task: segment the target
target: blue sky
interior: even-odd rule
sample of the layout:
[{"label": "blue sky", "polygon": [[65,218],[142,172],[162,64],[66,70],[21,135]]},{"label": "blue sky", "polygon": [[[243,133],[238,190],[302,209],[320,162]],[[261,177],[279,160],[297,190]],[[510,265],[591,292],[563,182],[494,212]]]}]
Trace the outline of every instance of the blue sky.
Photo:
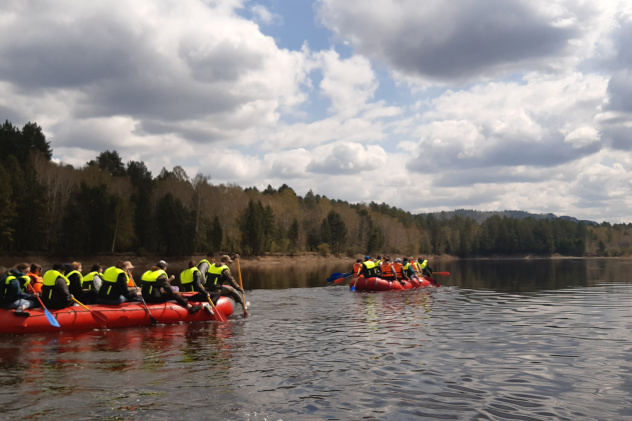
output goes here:
[{"label": "blue sky", "polygon": [[632,82],[630,44],[632,40],[632,10],[629,1],[462,0],[458,2],[402,0],[275,0],[263,1],[229,0],[29,1],[11,0],[0,3],[0,118],[20,126],[31,120],[42,126],[58,161],[80,167],[105,150],[117,150],[124,160],[143,160],[154,174],[180,165],[191,178],[200,173],[211,176],[211,182],[261,187],[287,184],[303,195],[308,191],[351,202],[382,202],[416,213],[462,208],[484,210],[520,210],[612,222],[631,222],[632,189]]}]

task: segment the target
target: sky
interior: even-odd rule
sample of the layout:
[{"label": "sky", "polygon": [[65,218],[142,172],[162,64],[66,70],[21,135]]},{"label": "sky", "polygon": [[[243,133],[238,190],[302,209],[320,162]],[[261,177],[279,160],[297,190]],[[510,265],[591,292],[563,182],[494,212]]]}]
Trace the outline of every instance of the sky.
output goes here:
[{"label": "sky", "polygon": [[515,210],[571,216],[599,222],[632,223],[632,3],[628,0],[344,0],[89,0],[5,0],[0,3],[0,119],[21,127],[28,122],[40,124],[53,150],[53,159],[80,168],[106,150],[116,150],[124,161],[144,161],[155,177],[164,168],[182,167],[191,178],[198,174],[210,176],[212,183],[262,188],[289,185],[301,196],[308,192],[354,203],[380,202],[415,213],[471,209],[483,211]]}]

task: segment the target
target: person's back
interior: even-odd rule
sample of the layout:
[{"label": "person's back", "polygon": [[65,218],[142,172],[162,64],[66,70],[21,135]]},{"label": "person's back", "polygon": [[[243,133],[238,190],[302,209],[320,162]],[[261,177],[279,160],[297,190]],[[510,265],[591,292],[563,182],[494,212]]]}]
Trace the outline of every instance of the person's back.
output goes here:
[{"label": "person's back", "polygon": [[209,269],[211,265],[215,263],[214,255],[212,252],[208,252],[206,258],[198,262],[197,266],[200,271],[202,278],[201,282],[204,284],[206,283]]},{"label": "person's back", "polygon": [[65,277],[63,265],[55,264],[52,269],[44,273],[42,290],[41,294],[41,298],[45,306],[52,309],[60,309],[72,306],[73,304],[72,297],[69,291],[69,280]]},{"label": "person's back", "polygon": [[167,262],[161,260],[149,270],[144,273],[141,277],[142,285],[141,289],[144,300],[149,303],[163,303],[172,300],[188,310],[190,313],[194,313],[205,307],[203,306],[193,306],[187,302],[184,298],[174,293],[170,283],[175,277],[174,276],[168,277],[166,272]]},{"label": "person's back", "polygon": [[381,273],[380,278],[386,280],[390,281],[394,281],[395,279],[395,273],[393,267],[393,263],[387,257],[387,259],[383,261],[381,266],[380,267]]},{"label": "person's back", "polygon": [[134,268],[129,262],[118,261],[116,265],[108,268],[104,272],[102,278],[102,285],[98,292],[98,304],[116,305],[128,301],[134,301],[137,295],[135,290],[130,290],[128,287],[128,277],[127,272]]},{"label": "person's back", "polygon": [[95,263],[91,268],[90,272],[87,275],[83,277],[83,288],[89,290],[94,290],[98,292],[100,289],[103,281],[102,278],[102,274],[103,270],[101,265]]}]

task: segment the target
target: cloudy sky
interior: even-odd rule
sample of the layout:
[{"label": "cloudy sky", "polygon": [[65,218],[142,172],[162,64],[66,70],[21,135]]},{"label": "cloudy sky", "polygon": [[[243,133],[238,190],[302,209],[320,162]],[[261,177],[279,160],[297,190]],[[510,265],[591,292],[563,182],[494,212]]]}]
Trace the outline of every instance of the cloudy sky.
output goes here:
[{"label": "cloudy sky", "polygon": [[117,150],[125,162],[142,159],[156,176],[163,167],[182,166],[191,177],[198,173],[211,176],[211,183],[232,183],[245,187],[289,184],[301,196],[308,191],[351,202],[383,202],[415,213],[457,209],[520,210],[612,222],[632,222],[632,3],[628,0],[423,0],[89,0],[5,0],[0,3],[0,118],[20,127],[30,120],[41,125],[54,151],[54,159],[80,167],[105,150]]}]

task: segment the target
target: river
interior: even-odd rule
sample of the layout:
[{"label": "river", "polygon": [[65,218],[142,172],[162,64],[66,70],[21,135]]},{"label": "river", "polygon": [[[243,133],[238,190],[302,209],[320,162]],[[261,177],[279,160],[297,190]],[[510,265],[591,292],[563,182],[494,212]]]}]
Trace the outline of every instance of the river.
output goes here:
[{"label": "river", "polygon": [[242,272],[251,314],[245,319],[238,312],[226,323],[213,322],[78,333],[37,334],[0,337],[0,402],[4,419],[129,419],[158,420],[186,418],[216,420],[405,420],[412,419],[461,420],[616,420],[632,416],[632,308],[632,261],[611,259],[540,260],[458,260],[431,264],[436,271],[450,271],[450,276],[436,276],[442,287],[402,292],[352,293],[344,283],[335,286],[324,281],[333,272],[345,272],[349,268],[330,265],[290,267],[246,268]]}]

